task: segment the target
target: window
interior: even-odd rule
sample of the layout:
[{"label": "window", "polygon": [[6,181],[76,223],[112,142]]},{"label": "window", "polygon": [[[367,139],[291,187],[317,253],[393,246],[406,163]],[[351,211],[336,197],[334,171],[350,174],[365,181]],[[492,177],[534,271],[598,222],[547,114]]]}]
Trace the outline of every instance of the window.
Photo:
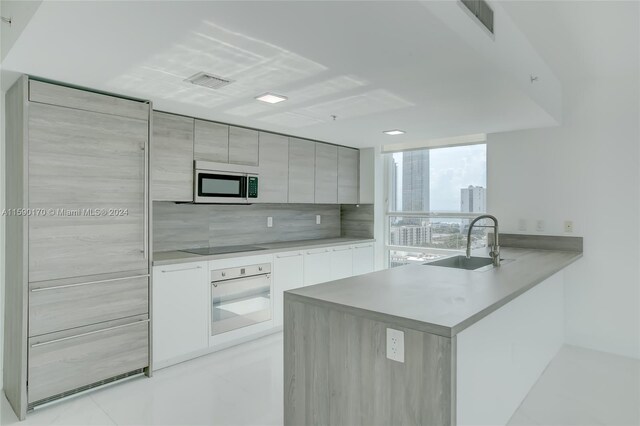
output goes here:
[{"label": "window", "polygon": [[[472,218],[486,212],[486,144],[460,146],[416,150],[387,154],[387,238],[386,245],[390,267],[425,261],[466,250],[468,226]],[[474,228],[472,235],[472,248],[486,246],[486,228]]]}]

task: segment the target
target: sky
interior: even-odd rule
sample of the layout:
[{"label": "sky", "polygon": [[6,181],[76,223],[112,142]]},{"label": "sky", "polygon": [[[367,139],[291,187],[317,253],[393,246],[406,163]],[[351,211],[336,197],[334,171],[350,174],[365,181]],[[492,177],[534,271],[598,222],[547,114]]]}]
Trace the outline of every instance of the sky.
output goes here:
[{"label": "sky", "polygon": [[[445,211],[460,212],[460,190],[470,185],[486,187],[486,144],[479,144],[454,147],[432,149],[429,156],[430,164],[430,211]],[[402,153],[395,153],[394,158],[400,163],[398,173],[400,180],[397,184],[401,185],[402,167]],[[401,195],[400,185],[397,192]],[[399,206],[403,205],[399,199]]]}]

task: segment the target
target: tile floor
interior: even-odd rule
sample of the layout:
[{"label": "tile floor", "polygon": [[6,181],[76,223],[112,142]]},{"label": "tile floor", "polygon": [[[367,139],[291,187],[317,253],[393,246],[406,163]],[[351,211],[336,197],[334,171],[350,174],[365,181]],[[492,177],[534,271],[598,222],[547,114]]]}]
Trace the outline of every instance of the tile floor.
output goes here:
[{"label": "tile floor", "polygon": [[[282,425],[283,388],[282,377],[282,334],[279,333],[207,356],[158,371],[152,379],[137,378],[41,408],[29,414],[25,423],[18,423],[4,396],[0,404],[0,425],[7,425],[136,425]],[[640,361],[573,347],[567,345],[552,362],[510,421],[509,425],[640,425]]]}]

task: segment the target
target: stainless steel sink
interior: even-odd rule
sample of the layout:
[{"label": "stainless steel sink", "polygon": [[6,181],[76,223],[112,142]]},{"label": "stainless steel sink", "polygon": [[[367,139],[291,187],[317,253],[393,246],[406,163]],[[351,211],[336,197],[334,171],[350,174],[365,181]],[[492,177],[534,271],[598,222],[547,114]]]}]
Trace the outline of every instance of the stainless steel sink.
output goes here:
[{"label": "stainless steel sink", "polygon": [[463,255],[456,256],[425,263],[422,265],[447,267],[468,270],[489,269],[493,268],[493,261],[491,258],[479,257],[473,256],[469,258]]}]

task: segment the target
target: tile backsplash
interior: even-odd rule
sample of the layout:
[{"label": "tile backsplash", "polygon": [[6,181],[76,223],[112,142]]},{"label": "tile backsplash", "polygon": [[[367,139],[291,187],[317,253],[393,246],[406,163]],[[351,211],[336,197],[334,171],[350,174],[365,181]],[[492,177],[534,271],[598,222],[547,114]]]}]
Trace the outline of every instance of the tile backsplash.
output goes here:
[{"label": "tile backsplash", "polygon": [[374,213],[373,204],[362,204],[360,205],[341,205],[341,235],[344,237],[351,237],[374,238]]},{"label": "tile backsplash", "polygon": [[[178,204],[171,202],[153,202],[153,251],[164,251],[203,247],[251,244],[286,241],[341,237],[341,205],[293,204],[214,205]],[[267,227],[267,217],[273,217],[273,227]],[[316,215],[321,215],[321,224],[316,226]]]}]

